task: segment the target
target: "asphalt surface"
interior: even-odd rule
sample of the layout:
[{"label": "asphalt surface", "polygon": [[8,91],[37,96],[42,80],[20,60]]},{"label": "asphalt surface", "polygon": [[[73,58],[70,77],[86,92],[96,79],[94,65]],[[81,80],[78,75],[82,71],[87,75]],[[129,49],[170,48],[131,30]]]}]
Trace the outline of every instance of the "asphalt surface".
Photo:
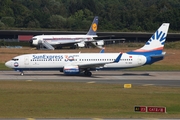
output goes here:
[{"label": "asphalt surface", "polygon": [[116,84],[128,84],[145,85],[149,85],[168,86],[175,86],[180,87],[180,71],[170,72],[166,71],[165,72],[163,71],[98,71],[92,72],[92,77],[87,77],[83,75],[75,76],[68,76],[63,74],[58,71],[26,71],[24,72],[24,76],[21,76],[19,72],[15,71],[0,71],[0,81],[6,80],[13,81],[38,81],[65,82],[77,82],[96,83]]}]

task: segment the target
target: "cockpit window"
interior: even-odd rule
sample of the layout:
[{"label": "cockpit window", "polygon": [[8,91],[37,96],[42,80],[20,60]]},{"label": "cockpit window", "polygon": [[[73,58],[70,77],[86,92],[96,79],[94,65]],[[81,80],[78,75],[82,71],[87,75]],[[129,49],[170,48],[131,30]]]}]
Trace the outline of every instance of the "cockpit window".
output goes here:
[{"label": "cockpit window", "polygon": [[32,38],[32,40],[37,40],[37,38]]},{"label": "cockpit window", "polygon": [[14,61],[18,61],[20,59],[15,58],[11,59]]}]

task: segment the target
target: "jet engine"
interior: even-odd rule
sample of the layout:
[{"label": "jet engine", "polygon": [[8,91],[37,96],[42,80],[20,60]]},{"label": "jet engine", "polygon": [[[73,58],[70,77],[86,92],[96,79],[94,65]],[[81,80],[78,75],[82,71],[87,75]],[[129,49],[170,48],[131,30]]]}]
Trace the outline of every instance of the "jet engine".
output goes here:
[{"label": "jet engine", "polygon": [[85,44],[81,43],[77,43],[77,47],[81,48],[85,47]]},{"label": "jet engine", "polygon": [[96,45],[99,46],[103,46],[104,44],[104,40],[100,40],[96,42]]},{"label": "jet engine", "polygon": [[85,46],[85,42],[83,40],[82,42],[76,43],[76,46],[80,48],[86,47]]},{"label": "jet engine", "polygon": [[77,66],[64,66],[63,70],[64,74],[72,75],[75,74],[79,74],[80,72],[79,67]]}]

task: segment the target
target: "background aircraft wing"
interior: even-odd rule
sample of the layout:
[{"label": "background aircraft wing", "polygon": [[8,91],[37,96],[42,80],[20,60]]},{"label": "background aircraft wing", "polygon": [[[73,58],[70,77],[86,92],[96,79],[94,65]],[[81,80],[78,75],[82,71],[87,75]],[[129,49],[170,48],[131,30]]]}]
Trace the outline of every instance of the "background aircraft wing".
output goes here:
[{"label": "background aircraft wing", "polygon": [[88,41],[84,41],[84,42],[89,43],[93,42],[97,42],[101,40],[106,41],[125,41],[127,39],[123,38],[119,38],[115,37],[114,38],[106,37],[93,37],[93,39]]},{"label": "background aircraft wing", "polygon": [[54,43],[53,47],[54,46],[56,47],[61,46],[71,46],[77,43],[83,42],[81,41],[83,40],[79,40],[77,41],[72,41],[58,42]]},{"label": "background aircraft wing", "polygon": [[66,44],[73,44],[78,43],[83,41],[81,40],[77,40],[79,41],[72,41],[62,42],[58,42],[55,44],[63,44],[61,45]]},{"label": "background aircraft wing", "polygon": [[100,40],[109,41],[116,40],[125,41],[126,39],[125,38],[121,38],[113,36],[97,36],[99,37],[94,37],[92,38],[96,41]]}]

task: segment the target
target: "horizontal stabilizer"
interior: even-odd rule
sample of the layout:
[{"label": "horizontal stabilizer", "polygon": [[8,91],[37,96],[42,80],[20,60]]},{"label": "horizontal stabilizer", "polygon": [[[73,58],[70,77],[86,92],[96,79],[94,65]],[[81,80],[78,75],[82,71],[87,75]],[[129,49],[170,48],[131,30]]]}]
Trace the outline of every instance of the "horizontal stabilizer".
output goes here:
[{"label": "horizontal stabilizer", "polygon": [[157,58],[165,56],[166,52],[162,52],[162,54],[156,55],[152,55],[149,57],[153,58]]}]

